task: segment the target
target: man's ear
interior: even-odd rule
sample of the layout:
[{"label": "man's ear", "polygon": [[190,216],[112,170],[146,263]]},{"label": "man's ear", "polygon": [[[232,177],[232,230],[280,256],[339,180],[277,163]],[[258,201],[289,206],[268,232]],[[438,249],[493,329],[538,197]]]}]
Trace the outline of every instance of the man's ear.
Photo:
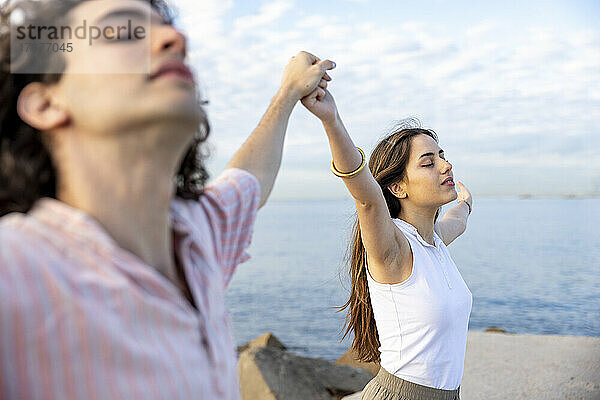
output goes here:
[{"label": "man's ear", "polygon": [[395,182],[389,185],[388,186],[388,190],[396,197],[401,199],[409,197],[408,196],[408,195],[405,191],[404,183],[400,182]]},{"label": "man's ear", "polygon": [[37,82],[33,82],[24,87],[17,100],[17,111],[22,120],[34,128],[40,131],[47,131],[64,125],[69,121],[69,117],[68,113],[52,100],[52,94],[47,85]]}]

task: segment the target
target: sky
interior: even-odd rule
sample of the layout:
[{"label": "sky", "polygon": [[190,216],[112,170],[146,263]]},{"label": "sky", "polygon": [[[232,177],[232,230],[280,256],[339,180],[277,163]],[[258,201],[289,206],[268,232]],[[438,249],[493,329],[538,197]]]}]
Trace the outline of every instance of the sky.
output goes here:
[{"label": "sky", "polygon": [[[211,126],[209,171],[217,175],[257,124],[279,86],[282,72],[290,57],[302,49],[337,62],[329,87],[351,137],[368,155],[396,121],[411,117],[420,119],[422,126],[436,131],[447,158],[453,165],[454,178],[463,182],[475,196],[529,196],[600,195],[600,23],[600,2],[596,1],[410,1],[344,0],[321,1],[279,0],[250,1],[230,0],[171,0],[179,14],[177,23],[189,39],[189,60],[198,77],[203,97],[211,102],[207,107]],[[327,199],[348,197],[343,183],[328,170],[331,154],[321,123],[298,103],[290,119],[280,173],[273,192],[273,199]]]}]

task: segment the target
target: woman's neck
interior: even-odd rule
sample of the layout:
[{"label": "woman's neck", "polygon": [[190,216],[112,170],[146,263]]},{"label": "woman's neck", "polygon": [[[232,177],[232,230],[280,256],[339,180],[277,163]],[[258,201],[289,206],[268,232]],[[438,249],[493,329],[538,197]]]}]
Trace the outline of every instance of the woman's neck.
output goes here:
[{"label": "woman's neck", "polygon": [[399,218],[415,227],[422,238],[428,243],[434,245],[434,241],[433,237],[435,213],[437,212],[437,209],[420,209],[407,207],[403,204],[399,217]]}]

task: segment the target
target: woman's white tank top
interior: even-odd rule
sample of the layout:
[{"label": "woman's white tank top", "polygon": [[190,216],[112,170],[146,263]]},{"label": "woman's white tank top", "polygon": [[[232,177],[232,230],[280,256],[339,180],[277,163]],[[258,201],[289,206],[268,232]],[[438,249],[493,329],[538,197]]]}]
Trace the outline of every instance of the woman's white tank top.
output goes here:
[{"label": "woman's white tank top", "polygon": [[382,284],[373,280],[367,269],[367,275],[370,297],[380,341],[381,366],[393,375],[417,384],[440,389],[454,390],[459,387],[463,376],[468,324],[472,303],[472,295],[452,259],[443,241],[434,233],[434,246],[426,242],[420,235],[415,227],[400,219],[392,220],[404,234],[411,247],[413,255],[413,268],[411,276],[404,282],[397,284]]}]

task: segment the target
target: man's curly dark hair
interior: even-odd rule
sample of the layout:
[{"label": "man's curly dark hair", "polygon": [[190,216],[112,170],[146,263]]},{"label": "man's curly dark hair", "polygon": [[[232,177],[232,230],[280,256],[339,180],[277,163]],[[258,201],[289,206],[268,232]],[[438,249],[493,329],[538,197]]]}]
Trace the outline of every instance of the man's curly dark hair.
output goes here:
[{"label": "man's curly dark hair", "polygon": [[[58,73],[11,73],[11,62],[18,62],[18,67],[26,71],[62,71],[64,67],[59,56],[44,58],[28,56],[23,52],[16,60],[13,53],[12,61],[10,50],[11,34],[10,23],[12,14],[19,13],[22,18],[19,25],[48,25],[48,21],[55,21],[65,16],[73,8],[85,0],[34,0],[4,1],[0,0],[0,178],[0,217],[12,212],[28,212],[37,200],[43,197],[56,198],[57,188],[57,170],[53,162],[46,142],[42,133],[24,122],[17,113],[17,99],[23,88],[33,81],[48,84],[59,82],[62,75]],[[209,176],[202,161],[206,158],[203,145],[210,132],[208,121],[204,118],[187,153],[184,158],[174,179],[177,188],[176,195],[184,199],[199,199]],[[147,2],[169,23],[173,22],[174,13],[164,0],[141,0]],[[49,69],[50,63],[59,62]],[[63,66],[55,70],[55,65]]]}]

